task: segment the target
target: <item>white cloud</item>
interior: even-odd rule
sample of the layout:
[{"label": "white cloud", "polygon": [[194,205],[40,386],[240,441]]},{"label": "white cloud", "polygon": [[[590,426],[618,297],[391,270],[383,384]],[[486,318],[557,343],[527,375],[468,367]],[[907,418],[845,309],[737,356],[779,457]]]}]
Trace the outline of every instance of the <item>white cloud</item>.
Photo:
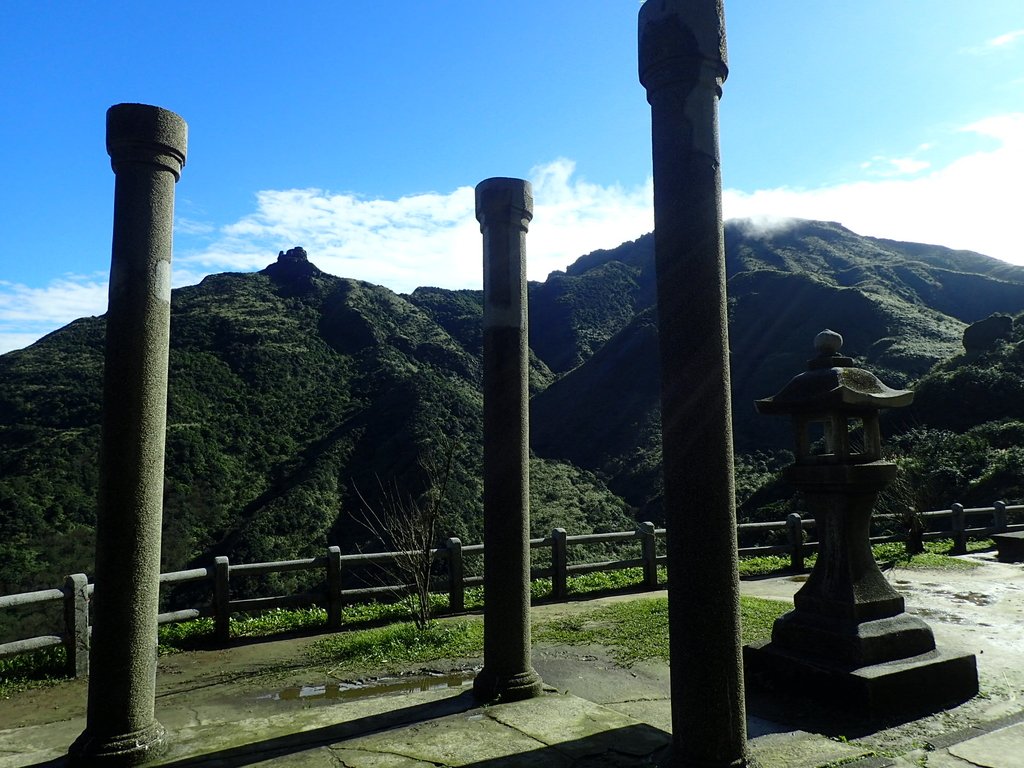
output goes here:
[{"label": "white cloud", "polygon": [[1019,29],[995,37],[987,41],[985,45],[988,48],[1004,48],[1013,44],[1019,39],[1024,37],[1024,29]]},{"label": "white cloud", "polygon": [[761,217],[771,219],[802,218],[838,221],[853,231],[870,236],[938,244],[975,251],[1024,265],[1024,244],[1019,233],[1019,180],[1024,174],[1024,112],[992,117],[964,127],[962,131],[995,140],[995,148],[966,155],[946,165],[913,177],[869,180],[812,189],[773,188],[748,192],[727,189],[722,196],[726,215],[735,218]]},{"label": "white cloud", "polygon": [[0,354],[26,347],[40,339],[48,331],[9,331],[0,323]]},{"label": "white cloud", "polygon": [[182,234],[205,235],[216,232],[216,226],[210,223],[198,221],[183,217],[175,217],[174,228],[176,232]]},{"label": "white cloud", "polygon": [[635,239],[653,229],[652,180],[633,188],[626,188],[616,185],[606,187],[574,178],[575,165],[572,161],[562,159],[534,169],[531,173],[535,203],[534,217],[527,240],[528,267],[530,279],[543,280],[551,271],[564,269],[582,255],[598,249],[614,247],[625,241]]},{"label": "white cloud", "polygon": [[870,175],[881,177],[891,177],[913,175],[930,167],[930,162],[909,157],[891,158],[876,156],[861,163],[860,168]]},{"label": "white cloud", "polygon": [[[205,227],[187,227],[202,245],[186,251],[181,245],[190,238],[179,226],[173,271],[174,286],[193,284],[211,272],[259,270],[274,260],[278,250],[305,246],[313,262],[329,273],[375,282],[405,293],[421,285],[477,288],[481,283],[481,238],[475,218],[473,188],[462,187],[450,192],[409,195],[394,200],[366,199],[354,194],[313,189],[269,190],[258,193],[254,212],[208,235]],[[970,249],[1024,265],[1024,245],[1019,235],[1019,179],[1024,177],[1024,112],[983,119],[961,128],[964,133],[986,138],[985,147],[942,166],[924,166],[913,158],[870,158],[861,181],[812,189],[777,188],[748,191],[728,189],[722,194],[726,217],[748,219],[750,227],[779,227],[796,218],[838,221],[859,234]],[[598,185],[578,176],[573,161],[559,159],[531,170],[536,208],[527,241],[529,278],[540,280],[592,250],[612,247],[652,230],[652,181],[630,188]],[[103,313],[106,303],[105,275],[65,275],[41,289],[0,281],[0,353],[21,346],[78,317]],[[878,176],[879,168],[891,171],[889,176]]]},{"label": "white cloud", "polygon": [[106,311],[107,299],[107,284],[105,279],[97,275],[79,275],[67,274],[41,288],[33,288],[22,284],[0,281],[0,353],[26,346],[47,333],[80,317],[101,314]]},{"label": "white cloud", "polygon": [[[466,186],[447,193],[428,193],[405,196],[396,200],[366,199],[351,193],[334,193],[316,188],[258,192],[255,212],[225,227],[209,247],[176,258],[176,283],[180,267],[192,273],[231,270],[256,270],[267,265],[279,250],[302,245],[315,265],[330,273],[378,283],[404,293],[426,284],[452,288],[481,286],[481,237],[474,210],[474,189]],[[631,189],[593,184],[575,176],[575,163],[560,159],[534,168],[530,174],[534,189],[535,207],[527,243],[527,262],[530,279],[543,280],[550,271],[564,268],[582,254],[638,237],[653,227],[650,183]]]}]

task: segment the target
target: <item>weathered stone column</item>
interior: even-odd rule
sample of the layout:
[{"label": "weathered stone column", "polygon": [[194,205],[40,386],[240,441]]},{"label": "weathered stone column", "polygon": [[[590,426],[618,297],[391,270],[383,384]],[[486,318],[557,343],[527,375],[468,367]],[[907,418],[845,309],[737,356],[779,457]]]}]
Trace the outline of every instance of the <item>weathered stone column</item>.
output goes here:
[{"label": "weathered stone column", "polygon": [[664,496],[668,540],[669,612],[673,746],[672,766],[740,766],[746,764],[746,720],[741,660],[724,248],[718,142],[718,100],[727,74],[722,0],[647,0],[639,14],[639,76],[651,104],[658,318],[660,345]]},{"label": "weathered stone column", "polygon": [[483,236],[484,296],[483,378],[484,400],[484,587],[485,591],[484,666],[473,684],[477,697],[486,701],[524,699],[540,694],[543,685],[531,662],[530,602],[528,380],[528,335],[525,237],[532,214],[532,189],[528,181],[508,178],[490,178],[476,186],[476,214]]},{"label": "weathered stone column", "polygon": [[164,453],[169,339],[171,251],[174,189],[185,161],[187,126],[178,115],[154,106],[121,103],[107,111],[107,147],[115,177],[113,240],[107,319],[95,585],[92,609],[94,617],[86,729],[72,747],[71,756],[83,764],[135,765],[152,758],[163,745],[164,731],[154,715]]}]

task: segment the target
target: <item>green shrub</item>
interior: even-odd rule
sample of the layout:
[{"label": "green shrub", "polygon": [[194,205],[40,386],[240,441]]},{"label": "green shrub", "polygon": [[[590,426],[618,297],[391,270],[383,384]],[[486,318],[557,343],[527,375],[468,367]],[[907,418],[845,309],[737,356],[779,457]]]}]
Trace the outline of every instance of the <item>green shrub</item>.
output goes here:
[{"label": "green shrub", "polygon": [[68,679],[66,649],[59,645],[21,654],[7,658],[0,659],[0,699],[8,697],[13,693],[26,688],[56,683]]}]

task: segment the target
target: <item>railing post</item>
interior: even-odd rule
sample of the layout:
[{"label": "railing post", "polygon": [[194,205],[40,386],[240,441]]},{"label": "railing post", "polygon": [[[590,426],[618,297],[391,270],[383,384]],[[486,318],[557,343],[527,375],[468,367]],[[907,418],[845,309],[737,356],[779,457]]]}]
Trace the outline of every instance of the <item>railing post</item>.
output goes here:
[{"label": "railing post", "polygon": [[966,545],[966,518],[963,505],[959,503],[954,503],[951,508],[951,525],[953,541],[952,555],[961,555],[966,554],[967,550]]},{"label": "railing post", "polygon": [[227,643],[230,637],[229,559],[225,556],[216,556],[215,561],[214,588],[214,603],[213,607],[215,627],[215,637],[218,642]]},{"label": "railing post", "polygon": [[993,509],[994,527],[998,529],[1001,532],[1005,532],[1007,528],[1006,501],[996,501],[993,505]]},{"label": "railing post", "polygon": [[86,677],[89,673],[90,634],[89,627],[88,596],[88,580],[85,574],[74,574],[66,577],[64,585],[64,597],[63,604],[65,629],[63,639],[67,660],[66,674],[76,677]]},{"label": "railing post", "polygon": [[342,609],[343,605],[342,596],[341,549],[337,546],[330,546],[327,551],[326,570],[327,605],[327,628],[333,630],[339,630],[342,625]]},{"label": "railing post", "polygon": [[465,609],[464,580],[464,569],[462,547],[462,541],[456,537],[452,537],[446,540],[445,547],[447,552],[448,568],[449,608],[450,613],[462,613]]},{"label": "railing post", "polygon": [[802,519],[799,513],[793,512],[787,515],[786,522],[786,526],[788,538],[791,549],[791,563],[790,567],[792,571],[797,573],[801,572],[805,569],[804,558],[804,548]]},{"label": "railing post", "polygon": [[658,589],[657,554],[655,527],[651,521],[640,522],[637,528],[637,535],[641,537],[643,568],[643,582],[646,589]]},{"label": "railing post", "polygon": [[565,528],[554,528],[551,535],[552,545],[552,590],[551,597],[556,600],[564,600],[567,595],[567,536]]}]

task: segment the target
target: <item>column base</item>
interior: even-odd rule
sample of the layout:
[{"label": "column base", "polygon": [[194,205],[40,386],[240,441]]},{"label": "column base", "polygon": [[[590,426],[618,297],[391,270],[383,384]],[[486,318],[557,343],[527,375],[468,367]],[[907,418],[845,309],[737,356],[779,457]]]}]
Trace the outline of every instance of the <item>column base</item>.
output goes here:
[{"label": "column base", "polygon": [[90,766],[94,765],[115,766],[133,766],[140,765],[151,760],[166,749],[165,728],[155,720],[151,725],[138,731],[112,736],[94,736],[86,729],[71,746],[68,753],[70,765]]},{"label": "column base", "polygon": [[828,659],[831,663],[844,664],[854,667],[864,667],[917,656],[933,650],[936,646],[931,628],[919,618],[905,613],[876,620],[859,622],[794,610],[775,620],[772,633],[772,646],[798,657],[810,657]]},{"label": "column base", "polygon": [[896,716],[907,719],[964,702],[978,693],[976,657],[972,654],[955,655],[941,650],[934,650],[907,658],[859,667],[818,658],[800,656],[767,641],[744,646],[743,655],[747,682],[785,695],[804,696],[862,714],[870,718]]},{"label": "column base", "polygon": [[477,676],[474,681],[473,687],[474,695],[479,702],[504,703],[538,697],[543,691],[543,682],[538,673],[531,667],[527,670],[508,677],[501,677],[496,673],[492,673],[485,666]]}]

